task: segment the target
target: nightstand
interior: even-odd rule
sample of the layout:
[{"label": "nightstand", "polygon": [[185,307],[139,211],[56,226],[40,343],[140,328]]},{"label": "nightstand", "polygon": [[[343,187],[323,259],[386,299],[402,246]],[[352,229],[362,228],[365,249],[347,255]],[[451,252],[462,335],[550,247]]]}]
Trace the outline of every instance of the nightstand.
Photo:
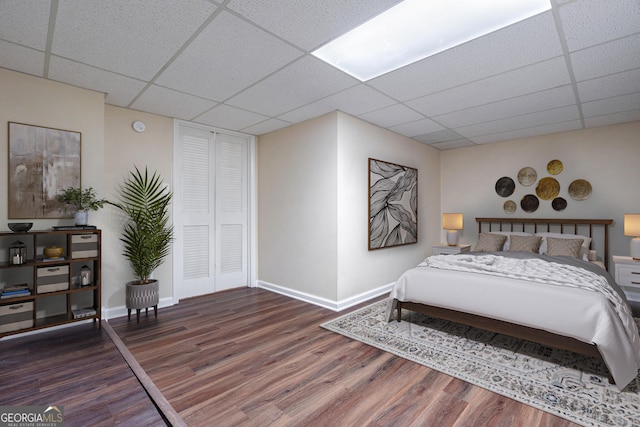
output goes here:
[{"label": "nightstand", "polygon": [[615,267],[615,278],[616,282],[623,290],[629,301],[640,302],[640,261],[634,261],[633,258],[625,256],[612,256]]},{"label": "nightstand", "polygon": [[432,251],[433,255],[439,255],[456,254],[461,253],[470,252],[471,245],[467,244],[459,244],[454,246],[450,246],[446,244],[442,243],[442,244],[432,246]]}]

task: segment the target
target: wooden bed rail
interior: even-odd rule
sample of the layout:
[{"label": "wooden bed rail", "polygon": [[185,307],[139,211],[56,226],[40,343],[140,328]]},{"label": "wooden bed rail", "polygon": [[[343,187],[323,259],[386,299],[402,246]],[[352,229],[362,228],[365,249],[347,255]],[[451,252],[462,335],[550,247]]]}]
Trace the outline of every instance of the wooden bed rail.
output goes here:
[{"label": "wooden bed rail", "polygon": [[[559,226],[559,233],[568,233],[582,235],[592,238],[591,249],[598,248],[603,248],[602,255],[602,259],[607,269],[609,265],[609,226],[614,223],[612,219],[576,219],[554,218],[513,218],[477,217],[476,221],[478,224],[478,233],[496,231],[528,231],[533,233],[540,232],[555,232]],[[598,237],[594,232],[594,229],[603,229],[603,234],[602,241],[597,244],[593,241]]]}]

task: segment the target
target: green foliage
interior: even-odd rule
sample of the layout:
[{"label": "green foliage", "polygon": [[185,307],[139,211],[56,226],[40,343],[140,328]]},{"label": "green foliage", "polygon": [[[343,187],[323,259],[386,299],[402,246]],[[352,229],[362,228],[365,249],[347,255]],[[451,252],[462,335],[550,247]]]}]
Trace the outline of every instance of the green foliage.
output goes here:
[{"label": "green foliage", "polygon": [[169,207],[172,197],[172,193],[164,188],[161,176],[156,172],[150,175],[146,167],[143,174],[136,166],[135,171],[131,171],[120,188],[120,195],[121,201],[117,203],[107,202],[122,211],[127,217],[120,240],[124,243],[124,250],[123,255],[129,260],[135,275],[141,284],[149,283],[151,273],[162,264],[165,258],[169,255],[173,238],[173,225],[169,224]]},{"label": "green foliage", "polygon": [[104,204],[109,202],[105,199],[99,199],[94,189],[91,187],[83,189],[78,187],[69,186],[69,187],[60,190],[60,193],[56,197],[58,201],[69,206],[73,206],[76,211],[96,211],[104,206]]}]

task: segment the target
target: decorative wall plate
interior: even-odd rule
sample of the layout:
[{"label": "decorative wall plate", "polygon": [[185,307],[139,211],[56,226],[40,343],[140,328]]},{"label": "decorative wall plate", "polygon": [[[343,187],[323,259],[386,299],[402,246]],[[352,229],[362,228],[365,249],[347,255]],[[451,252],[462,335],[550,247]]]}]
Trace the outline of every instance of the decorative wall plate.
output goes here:
[{"label": "decorative wall plate", "polygon": [[563,168],[563,163],[559,160],[555,159],[548,162],[547,167],[548,172],[553,175],[556,175],[562,172]]},{"label": "decorative wall plate", "polygon": [[560,189],[560,185],[558,181],[554,178],[550,177],[545,177],[540,180],[536,188],[536,193],[540,199],[545,200],[551,200],[557,196],[558,196]]},{"label": "decorative wall plate", "polygon": [[552,202],[552,208],[556,211],[560,211],[564,210],[567,206],[567,202],[564,198],[560,197],[556,197]]},{"label": "decorative wall plate", "polygon": [[503,177],[498,179],[495,185],[495,190],[498,195],[502,197],[507,197],[514,193],[515,187],[515,183],[512,178],[507,177]]},{"label": "decorative wall plate", "polygon": [[519,171],[518,176],[518,182],[524,186],[528,186],[532,185],[536,182],[537,178],[537,172],[531,167],[524,167]]},{"label": "decorative wall plate", "polygon": [[538,209],[539,205],[539,199],[535,195],[529,194],[527,195],[526,195],[522,198],[520,203],[521,207],[524,211],[529,213],[534,212]]},{"label": "decorative wall plate", "polygon": [[577,179],[572,182],[569,186],[568,191],[571,198],[578,201],[585,200],[589,198],[592,192],[592,187],[589,181],[582,179]]},{"label": "decorative wall plate", "polygon": [[504,204],[503,206],[504,212],[510,214],[515,212],[517,208],[517,207],[516,203],[512,200],[507,200]]}]

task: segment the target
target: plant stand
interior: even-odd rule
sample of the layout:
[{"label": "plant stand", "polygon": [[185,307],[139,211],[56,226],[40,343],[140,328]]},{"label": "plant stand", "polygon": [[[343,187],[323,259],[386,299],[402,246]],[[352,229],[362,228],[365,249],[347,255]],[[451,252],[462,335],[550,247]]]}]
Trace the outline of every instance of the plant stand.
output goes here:
[{"label": "plant stand", "polygon": [[125,300],[128,313],[128,320],[131,320],[131,310],[134,309],[136,310],[137,323],[139,323],[141,309],[145,308],[145,313],[148,317],[148,311],[149,307],[153,307],[154,309],[155,318],[157,318],[157,307],[159,300],[159,283],[157,280],[153,280],[147,284],[137,284],[137,282],[130,282],[126,284],[126,291]]}]

